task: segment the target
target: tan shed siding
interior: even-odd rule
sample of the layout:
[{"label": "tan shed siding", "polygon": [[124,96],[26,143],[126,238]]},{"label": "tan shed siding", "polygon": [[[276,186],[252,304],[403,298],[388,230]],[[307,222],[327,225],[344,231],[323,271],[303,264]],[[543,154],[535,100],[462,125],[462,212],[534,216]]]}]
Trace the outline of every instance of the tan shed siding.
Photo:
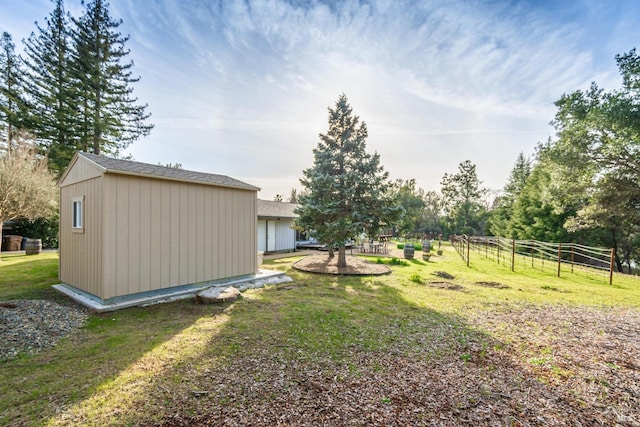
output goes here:
[{"label": "tan shed siding", "polygon": [[87,160],[81,157],[78,157],[74,164],[71,165],[63,179],[60,183],[61,186],[65,186],[86,180],[96,178],[102,176],[102,170]]},{"label": "tan shed siding", "polygon": [[218,229],[217,237],[218,249],[218,273],[222,276],[230,275],[230,270],[228,273],[228,265],[226,260],[226,256],[228,252],[226,246],[226,235],[229,227],[229,223],[227,219],[227,213],[226,209],[227,203],[227,197],[226,190],[222,189],[219,193],[217,209],[216,210],[218,217],[218,221],[217,225]]},{"label": "tan shed siding", "polygon": [[188,217],[187,221],[188,227],[188,233],[187,252],[188,256],[187,261],[187,278],[185,283],[197,283],[197,244],[198,234],[197,221],[198,211],[197,213],[198,197],[197,186],[191,184],[188,188],[189,197],[188,208]]},{"label": "tan shed siding", "polygon": [[116,216],[115,239],[116,259],[115,272],[116,282],[114,288],[115,291],[110,297],[129,294],[129,275],[128,271],[129,263],[129,250],[130,252],[129,237],[129,185],[130,179],[125,177],[121,179],[116,179],[116,203],[112,212]]},{"label": "tan shed siding", "polygon": [[204,281],[206,277],[205,272],[205,266],[208,262],[205,259],[205,243],[206,239],[205,224],[205,215],[207,214],[205,210],[205,201],[208,197],[206,187],[200,186],[196,187],[197,192],[196,201],[196,214],[197,232],[195,244],[196,256],[196,281],[199,282]]},{"label": "tan shed siding", "polygon": [[219,209],[221,196],[219,191],[212,192],[211,197],[212,202],[211,213],[208,218],[211,223],[211,238],[209,243],[211,247],[211,276],[219,275],[223,274],[220,266],[221,262],[220,240],[220,229],[221,231],[220,222],[221,222],[219,213]]},{"label": "tan shed siding", "polygon": [[[60,226],[60,259],[59,272],[61,281],[92,294],[103,297],[102,286],[102,250],[101,239],[103,223],[102,210],[102,180],[100,177],[61,187],[60,194],[61,221]],[[72,231],[72,199],[76,197],[83,197],[83,233]]]},{"label": "tan shed siding", "polygon": [[117,207],[117,202],[116,181],[110,176],[106,174],[103,178],[104,186],[104,223],[102,240],[103,252],[103,286],[105,294],[107,293],[111,296],[115,295],[117,279],[117,270],[116,270],[118,255],[116,246],[117,240],[117,226],[115,205]]},{"label": "tan shed siding", "polygon": [[105,223],[110,230],[105,230],[105,290],[103,298],[107,298],[158,289],[255,273],[255,261],[256,193],[252,191],[152,179],[122,175],[106,174],[107,188],[105,192],[106,204],[110,206]]}]

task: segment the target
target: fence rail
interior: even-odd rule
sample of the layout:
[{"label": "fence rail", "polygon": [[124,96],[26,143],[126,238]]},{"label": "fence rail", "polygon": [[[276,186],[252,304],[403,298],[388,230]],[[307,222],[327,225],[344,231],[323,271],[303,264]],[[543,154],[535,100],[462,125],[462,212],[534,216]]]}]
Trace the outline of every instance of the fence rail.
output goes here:
[{"label": "fence rail", "polygon": [[573,274],[575,268],[581,268],[586,271],[600,271],[608,273],[609,284],[613,284],[615,249],[591,247],[573,243],[553,243],[530,240],[518,240],[499,237],[484,237],[460,235],[454,235],[450,237],[452,244],[469,267],[471,251],[487,258],[494,259],[500,264],[510,267],[511,271],[515,271],[518,263],[529,264],[531,268],[552,269],[556,271],[559,278],[564,270]]}]

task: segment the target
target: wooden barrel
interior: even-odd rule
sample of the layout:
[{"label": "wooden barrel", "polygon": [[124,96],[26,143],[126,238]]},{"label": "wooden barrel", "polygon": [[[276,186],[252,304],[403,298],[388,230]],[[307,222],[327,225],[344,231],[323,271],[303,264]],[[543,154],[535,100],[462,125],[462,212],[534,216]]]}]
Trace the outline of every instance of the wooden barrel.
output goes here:
[{"label": "wooden barrel", "polygon": [[42,252],[42,243],[41,239],[27,239],[25,246],[25,249],[26,255],[30,255],[39,254]]},{"label": "wooden barrel", "polygon": [[414,257],[415,249],[414,245],[410,244],[405,244],[404,249],[404,258],[407,259],[413,259]]}]

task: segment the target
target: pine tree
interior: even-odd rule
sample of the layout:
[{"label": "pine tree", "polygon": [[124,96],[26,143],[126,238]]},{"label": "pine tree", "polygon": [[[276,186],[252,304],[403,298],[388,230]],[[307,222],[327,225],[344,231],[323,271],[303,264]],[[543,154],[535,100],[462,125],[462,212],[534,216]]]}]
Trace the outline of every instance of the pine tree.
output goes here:
[{"label": "pine tree", "polygon": [[346,96],[342,94],[337,101],[334,109],[329,108],[329,129],[327,133],[319,135],[320,141],[314,151],[314,165],[303,172],[303,177],[300,181],[305,188],[299,199],[297,226],[308,231],[328,246],[331,256],[333,248],[338,247],[338,267],[346,266],[345,244],[363,232],[373,235],[387,222],[394,220],[400,211],[388,189],[390,185],[388,175],[380,164],[380,157],[378,153],[370,154],[366,151],[367,128],[365,123],[360,123],[358,116],[354,116]]},{"label": "pine tree", "polygon": [[134,77],[132,72],[133,62],[125,60],[130,51],[124,48],[129,36],[123,36],[116,30],[123,21],[111,19],[108,2],[101,0],[94,0],[87,4],[83,16],[73,20],[75,27],[72,36],[75,55],[73,68],[78,84],[80,103],[80,118],[78,132],[80,149],[98,154],[106,154],[119,155],[120,151],[140,137],[148,135],[153,126],[146,121],[151,116],[146,111],[147,105],[137,105],[138,99],[133,96],[132,84],[138,81],[140,77]]},{"label": "pine tree", "polygon": [[298,199],[299,197],[296,189],[294,188],[292,188],[289,195],[288,202],[291,203],[298,203]]},{"label": "pine tree", "polygon": [[65,168],[76,149],[74,134],[77,115],[77,99],[74,92],[74,80],[72,76],[72,68],[68,21],[62,0],[54,0],[55,7],[48,18],[45,18],[46,25],[42,27],[36,23],[37,33],[33,33],[24,41],[26,57],[25,62],[27,70],[27,91],[33,106],[33,113],[28,128],[37,135],[38,140],[48,156],[50,168],[59,172]]},{"label": "pine tree", "polygon": [[458,173],[454,174],[449,174],[445,173],[441,182],[441,191],[445,208],[447,212],[453,232],[468,234],[483,233],[483,226],[482,222],[485,211],[481,201],[482,196],[486,193],[486,189],[481,186],[482,182],[478,179],[475,165],[468,160],[459,164]]},{"label": "pine tree", "polygon": [[489,226],[490,230],[494,235],[506,237],[515,238],[516,236],[510,228],[510,221],[513,209],[513,205],[525,187],[527,181],[531,173],[531,160],[525,157],[521,151],[518,157],[504,188],[504,193],[494,201],[494,208],[491,213],[489,221]]},{"label": "pine tree", "polygon": [[6,150],[10,153],[15,142],[16,134],[18,130],[24,127],[27,108],[24,93],[24,78],[21,58],[15,54],[15,46],[9,33],[4,32],[0,39],[0,141],[4,140],[6,145]]}]

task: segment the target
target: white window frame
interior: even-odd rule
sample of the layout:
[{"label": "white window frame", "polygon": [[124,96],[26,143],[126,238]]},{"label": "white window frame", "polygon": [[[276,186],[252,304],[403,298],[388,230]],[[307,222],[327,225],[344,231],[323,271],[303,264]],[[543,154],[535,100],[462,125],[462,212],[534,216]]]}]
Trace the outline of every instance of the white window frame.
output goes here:
[{"label": "white window frame", "polygon": [[71,212],[71,219],[72,231],[78,233],[84,233],[84,196],[72,197]]}]

